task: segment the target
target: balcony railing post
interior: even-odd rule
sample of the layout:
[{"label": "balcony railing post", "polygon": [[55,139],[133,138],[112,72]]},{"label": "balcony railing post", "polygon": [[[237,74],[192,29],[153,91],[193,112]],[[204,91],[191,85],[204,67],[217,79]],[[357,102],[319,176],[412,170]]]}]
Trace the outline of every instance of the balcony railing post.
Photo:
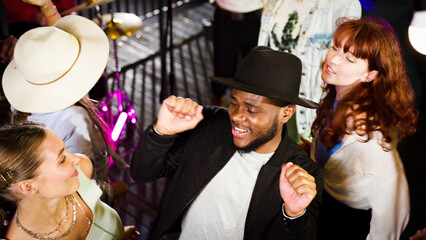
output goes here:
[{"label": "balcony railing post", "polygon": [[163,9],[164,3],[163,5],[164,0],[160,0],[161,6],[160,4],[159,21],[159,25],[160,45],[161,67],[161,83],[160,102],[161,102],[168,97],[169,93],[168,83],[167,78],[166,60],[167,48],[167,32],[165,31],[164,22],[164,14]]}]

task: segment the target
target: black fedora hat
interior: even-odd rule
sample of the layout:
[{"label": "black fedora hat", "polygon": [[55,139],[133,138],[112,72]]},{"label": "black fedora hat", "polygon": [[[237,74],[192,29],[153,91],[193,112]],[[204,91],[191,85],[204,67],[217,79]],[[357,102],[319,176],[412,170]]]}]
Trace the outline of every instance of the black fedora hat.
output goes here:
[{"label": "black fedora hat", "polygon": [[211,79],[221,84],[247,92],[259,95],[283,100],[291,104],[295,104],[310,108],[317,108],[318,104],[312,101],[298,97],[300,85],[302,65],[300,59],[294,55],[285,52],[277,51],[265,46],[259,46],[252,49],[248,54],[241,62],[233,79],[213,76]]}]

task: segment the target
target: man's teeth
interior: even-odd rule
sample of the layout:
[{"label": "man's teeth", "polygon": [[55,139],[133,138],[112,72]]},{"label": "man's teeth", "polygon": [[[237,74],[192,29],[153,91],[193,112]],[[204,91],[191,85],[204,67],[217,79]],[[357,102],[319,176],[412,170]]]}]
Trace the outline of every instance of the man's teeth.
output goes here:
[{"label": "man's teeth", "polygon": [[238,133],[245,133],[250,131],[248,130],[243,129],[236,127],[234,127],[235,131]]},{"label": "man's teeth", "polygon": [[328,71],[334,73],[333,69],[329,67],[328,66]]}]

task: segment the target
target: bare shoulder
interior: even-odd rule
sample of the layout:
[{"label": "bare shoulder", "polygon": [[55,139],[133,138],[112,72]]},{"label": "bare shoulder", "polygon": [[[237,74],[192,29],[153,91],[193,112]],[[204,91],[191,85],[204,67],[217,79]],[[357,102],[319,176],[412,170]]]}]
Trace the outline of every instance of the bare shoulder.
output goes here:
[{"label": "bare shoulder", "polygon": [[80,159],[79,163],[77,165],[84,174],[85,174],[90,180],[92,175],[93,169],[93,165],[90,159],[86,156],[82,154],[76,154]]}]

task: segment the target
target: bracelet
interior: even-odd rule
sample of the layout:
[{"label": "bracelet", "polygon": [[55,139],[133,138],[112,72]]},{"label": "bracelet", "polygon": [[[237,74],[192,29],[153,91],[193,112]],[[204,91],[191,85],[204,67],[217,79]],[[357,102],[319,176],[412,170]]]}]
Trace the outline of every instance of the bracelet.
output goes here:
[{"label": "bracelet", "polygon": [[46,18],[50,18],[55,16],[58,12],[56,8],[56,6],[54,6],[55,10],[55,13],[52,14],[47,16],[43,14],[44,17]]},{"label": "bracelet", "polygon": [[155,127],[156,126],[152,125],[153,129],[153,131],[157,134],[161,136],[165,136],[159,132]]},{"label": "bracelet", "polygon": [[283,214],[285,218],[284,220],[286,219],[293,220],[302,216],[306,213],[306,209],[304,209],[303,213],[298,216],[294,217],[291,217],[286,214],[284,208],[284,204],[283,202],[282,209],[282,214]]}]

